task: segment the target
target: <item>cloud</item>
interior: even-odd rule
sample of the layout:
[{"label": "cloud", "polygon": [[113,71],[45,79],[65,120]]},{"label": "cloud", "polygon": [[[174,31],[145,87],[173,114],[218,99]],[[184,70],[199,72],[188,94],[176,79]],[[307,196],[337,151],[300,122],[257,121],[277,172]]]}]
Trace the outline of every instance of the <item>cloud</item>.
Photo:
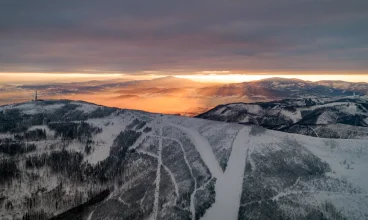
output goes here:
[{"label": "cloud", "polygon": [[59,1],[36,0],[32,1],[22,0],[5,0],[0,3],[0,72],[82,72],[86,69],[94,69],[103,72],[126,72],[138,74],[145,71],[186,72],[204,71],[210,69],[215,71],[227,70],[242,71],[281,71],[326,70],[330,71],[343,70],[366,71],[368,67],[368,28],[368,0],[277,0],[199,0],[177,1],[168,0],[146,1],[112,0],[108,1],[90,0],[73,1],[69,0]]}]

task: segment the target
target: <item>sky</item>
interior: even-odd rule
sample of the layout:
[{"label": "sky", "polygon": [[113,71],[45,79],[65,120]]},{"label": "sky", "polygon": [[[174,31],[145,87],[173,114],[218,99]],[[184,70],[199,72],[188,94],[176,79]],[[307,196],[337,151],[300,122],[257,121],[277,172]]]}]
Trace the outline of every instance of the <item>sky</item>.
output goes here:
[{"label": "sky", "polygon": [[109,77],[118,74],[126,76],[179,75],[195,78],[204,75],[209,80],[211,75],[231,75],[226,78],[240,74],[253,75],[291,75],[295,76],[308,75],[322,79],[328,79],[330,75],[336,75],[341,79],[349,75],[363,76],[368,73],[368,0],[191,0],[181,1],[165,0],[145,1],[111,0],[107,1],[93,0],[66,0],[60,1],[38,0],[1,0],[0,5],[0,71],[3,81],[7,78],[16,78],[18,74],[23,73],[30,79],[43,76],[36,74],[52,73],[62,75],[57,79],[72,78],[77,74],[86,74],[90,77]]}]

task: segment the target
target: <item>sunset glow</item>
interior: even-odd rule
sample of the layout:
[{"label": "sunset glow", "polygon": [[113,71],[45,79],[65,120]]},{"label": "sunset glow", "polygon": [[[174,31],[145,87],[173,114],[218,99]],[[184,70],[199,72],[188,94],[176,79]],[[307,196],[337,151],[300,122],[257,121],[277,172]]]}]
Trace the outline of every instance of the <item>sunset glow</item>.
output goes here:
[{"label": "sunset glow", "polygon": [[218,88],[225,84],[255,81],[273,77],[284,78],[294,78],[309,81],[334,80],[353,82],[368,82],[368,75],[360,74],[343,75],[341,74],[330,75],[326,74],[306,74],[302,75],[290,74],[267,74],[263,73],[253,74],[235,74],[231,71],[204,71],[181,75],[173,75],[177,78],[169,77],[161,72],[154,72],[150,71],[140,74],[104,73],[54,73],[50,74],[44,73],[0,73],[0,88],[1,90],[0,105],[28,101],[33,98],[35,90],[39,90],[39,96],[45,99],[61,99],[82,100],[107,106],[173,114],[195,115],[221,104],[232,102],[250,102],[268,100],[262,92],[253,94],[242,93],[240,87],[236,87],[232,90],[222,90]]},{"label": "sunset glow", "polygon": [[[13,84],[32,83],[30,84],[60,82],[82,82],[96,80],[123,80],[121,81],[130,80],[148,80],[168,76],[162,73],[158,74],[147,74],[149,73],[135,75],[131,74],[111,73],[102,73],[98,74],[84,73],[54,73],[50,74],[44,73],[0,73],[0,84],[4,84],[8,83]],[[200,74],[196,73],[180,75],[174,75],[175,77],[187,79],[200,82],[229,83],[235,83],[252,81],[275,77],[286,78],[293,78],[310,81],[333,80],[339,80],[351,82],[368,82],[368,75],[362,74],[299,74],[301,75],[293,74],[266,74],[262,73],[256,74],[234,74],[229,71],[219,71],[214,74]],[[208,73],[213,73],[213,71],[208,71]]]}]

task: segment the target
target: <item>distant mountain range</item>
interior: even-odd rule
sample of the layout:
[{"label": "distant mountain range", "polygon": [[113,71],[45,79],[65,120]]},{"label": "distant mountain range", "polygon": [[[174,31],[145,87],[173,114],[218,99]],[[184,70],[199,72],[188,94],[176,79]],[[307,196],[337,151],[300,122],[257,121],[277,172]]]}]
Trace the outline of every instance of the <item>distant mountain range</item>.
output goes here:
[{"label": "distant mountain range", "polygon": [[[137,90],[148,91],[155,89],[155,93],[169,93],[175,89],[179,90],[192,89],[191,96],[218,97],[242,97],[251,100],[261,100],[265,101],[288,98],[313,97],[328,97],[356,95],[363,95],[368,93],[368,83],[356,83],[340,81],[321,81],[313,82],[296,79],[278,78],[269,78],[261,80],[247,82],[226,84],[216,83],[205,83],[169,76],[150,80],[118,81],[96,81],[76,83],[49,84],[43,85],[29,85],[17,86],[17,88],[36,90],[34,89],[53,91],[56,93],[64,94],[80,92],[84,92],[102,91],[106,89],[116,89],[116,93],[124,93]],[[10,89],[12,88],[6,87],[4,85],[4,89]]]},{"label": "distant mountain range", "polygon": [[296,79],[274,78],[269,78],[263,80],[239,83],[236,83],[207,87],[200,89],[200,94],[211,96],[242,96],[254,101],[259,100],[272,100],[288,98],[313,97],[331,97],[358,94],[362,95],[368,93],[368,83],[366,90],[361,88],[359,91],[354,89],[356,87],[352,86],[347,88],[341,87],[337,84],[323,84],[323,82],[313,82]]},{"label": "distant mountain range", "polygon": [[226,84],[222,83],[204,83],[170,76],[148,80],[133,80],[129,81],[123,80],[91,81],[87,82],[31,85],[4,85],[0,87],[3,96],[0,99],[0,104],[6,104],[15,102],[26,101],[31,99],[35,90],[39,91],[40,96],[46,99],[65,99],[84,100],[108,106],[143,110],[147,111],[192,116],[197,115],[214,107],[221,104],[240,102],[252,103],[253,102],[264,102],[294,98],[318,98],[360,95],[368,94],[368,83],[355,83],[339,81],[323,81],[313,82],[296,79],[274,78],[270,78],[256,81]]},{"label": "distant mountain range", "polygon": [[317,98],[295,99],[289,99],[278,101],[255,103],[236,103],[220,105],[208,111],[197,116],[199,118],[230,122],[234,122],[244,124],[256,124],[271,129],[320,137],[339,138],[366,138],[368,135],[368,105],[366,96],[360,97],[356,96],[341,98]]},{"label": "distant mountain range", "polygon": [[338,89],[343,89],[351,91],[360,92],[366,94],[367,94],[368,90],[368,83],[362,82],[355,82],[337,81],[329,81],[325,80],[327,81],[319,81],[315,83],[322,86],[325,86]]}]

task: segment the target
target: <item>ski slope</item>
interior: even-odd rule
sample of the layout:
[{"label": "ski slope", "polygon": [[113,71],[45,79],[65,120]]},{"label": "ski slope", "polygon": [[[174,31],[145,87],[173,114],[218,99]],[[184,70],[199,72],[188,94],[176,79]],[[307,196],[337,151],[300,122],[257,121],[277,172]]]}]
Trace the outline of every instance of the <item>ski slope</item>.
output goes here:
[{"label": "ski slope", "polygon": [[250,147],[249,140],[249,132],[248,128],[242,128],[239,132],[234,142],[230,158],[228,163],[228,167],[225,172],[217,177],[216,188],[216,201],[203,217],[202,220],[224,219],[233,220],[238,220],[238,211],[240,204],[240,198],[242,190],[242,183],[244,170],[245,166],[245,162],[246,154]]},{"label": "ski slope", "polygon": [[168,125],[179,128],[179,129],[188,134],[191,139],[195,145],[197,150],[201,156],[203,161],[204,161],[208,168],[209,168],[212,175],[217,178],[223,174],[218,162],[216,159],[211,147],[207,140],[201,135],[200,135],[198,131],[191,129],[185,128],[187,127],[182,126],[172,123],[168,123]]}]

